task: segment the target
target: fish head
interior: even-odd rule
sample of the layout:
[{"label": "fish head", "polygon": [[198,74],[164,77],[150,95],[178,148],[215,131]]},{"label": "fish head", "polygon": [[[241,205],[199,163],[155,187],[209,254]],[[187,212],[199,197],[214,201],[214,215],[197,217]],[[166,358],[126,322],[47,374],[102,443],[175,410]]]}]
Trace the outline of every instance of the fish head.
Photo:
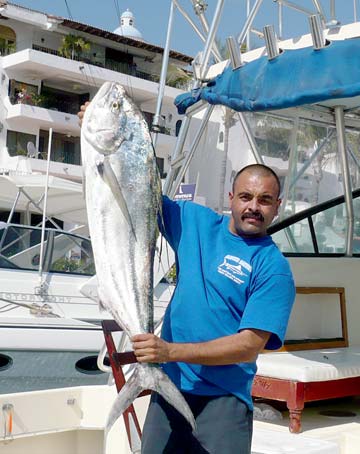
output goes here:
[{"label": "fish head", "polygon": [[145,128],[145,122],[140,111],[137,107],[127,95],[123,86],[117,83],[105,82],[99,90],[87,108],[85,112],[82,128],[82,132],[89,143],[100,153],[104,155],[112,154],[116,152],[124,141],[132,140],[138,126]]}]

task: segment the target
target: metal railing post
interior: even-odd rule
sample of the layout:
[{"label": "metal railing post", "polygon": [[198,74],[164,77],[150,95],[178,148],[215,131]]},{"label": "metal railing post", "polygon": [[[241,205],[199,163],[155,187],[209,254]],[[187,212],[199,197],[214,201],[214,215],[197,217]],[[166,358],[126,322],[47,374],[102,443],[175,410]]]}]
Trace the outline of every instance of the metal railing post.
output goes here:
[{"label": "metal railing post", "polygon": [[345,252],[346,256],[352,256],[353,252],[353,239],[354,217],[353,202],[352,198],[351,181],[348,159],[346,149],[345,122],[344,124],[344,111],[343,106],[336,106],[334,107],[338,144],[338,149],[339,149],[343,175],[343,184],[345,201],[347,225],[346,244]]}]

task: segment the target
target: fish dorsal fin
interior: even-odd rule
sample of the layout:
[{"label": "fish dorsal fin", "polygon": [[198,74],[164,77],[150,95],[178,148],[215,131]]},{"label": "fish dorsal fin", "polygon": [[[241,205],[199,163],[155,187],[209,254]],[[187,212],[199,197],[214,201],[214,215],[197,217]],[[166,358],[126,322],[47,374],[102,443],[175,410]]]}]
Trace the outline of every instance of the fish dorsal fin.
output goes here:
[{"label": "fish dorsal fin", "polygon": [[96,163],[97,168],[100,175],[109,187],[119,207],[130,227],[136,241],[136,236],[134,227],[128,207],[121,188],[111,165],[109,158],[105,156],[103,160]]}]

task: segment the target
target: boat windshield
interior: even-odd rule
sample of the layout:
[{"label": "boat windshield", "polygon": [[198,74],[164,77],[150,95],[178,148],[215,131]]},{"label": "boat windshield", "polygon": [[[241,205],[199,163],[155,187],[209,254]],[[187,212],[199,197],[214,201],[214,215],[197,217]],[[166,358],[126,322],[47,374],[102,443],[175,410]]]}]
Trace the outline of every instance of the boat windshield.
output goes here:
[{"label": "boat windshield", "polygon": [[[95,275],[95,269],[91,244],[89,239],[60,230],[46,228],[45,231],[43,259],[43,271],[50,272],[68,273],[86,275]],[[40,261],[41,228],[12,224],[6,224],[0,231],[0,268],[23,270],[39,270]]]},{"label": "boat windshield", "polygon": [[[290,217],[283,221],[270,227],[269,231],[273,239],[280,249],[286,255],[344,255],[346,248],[346,241],[347,221],[345,201],[343,196],[342,196],[314,207]],[[353,254],[356,255],[360,254],[360,190],[353,191],[354,222],[353,237]]]}]

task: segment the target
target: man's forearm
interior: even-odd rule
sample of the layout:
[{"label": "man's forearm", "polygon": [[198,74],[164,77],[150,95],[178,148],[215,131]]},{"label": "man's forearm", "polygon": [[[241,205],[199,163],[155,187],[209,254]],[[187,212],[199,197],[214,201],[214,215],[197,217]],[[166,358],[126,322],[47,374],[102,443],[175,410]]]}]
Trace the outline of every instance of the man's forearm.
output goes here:
[{"label": "man's forearm", "polygon": [[206,365],[224,365],[233,364],[241,362],[251,362],[256,360],[257,355],[264,347],[270,335],[268,332],[257,330],[244,330],[239,333],[232,335],[205,342],[195,343],[169,343],[153,335],[148,334],[138,335],[133,338],[134,352],[139,362],[182,362]]},{"label": "man's forearm", "polygon": [[233,364],[241,362],[250,362],[255,361],[259,351],[259,344],[264,345],[259,338],[259,343],[254,344],[245,332],[221,338],[206,342],[198,343],[177,343],[169,344],[169,361],[193,363],[207,365],[224,365]]}]

